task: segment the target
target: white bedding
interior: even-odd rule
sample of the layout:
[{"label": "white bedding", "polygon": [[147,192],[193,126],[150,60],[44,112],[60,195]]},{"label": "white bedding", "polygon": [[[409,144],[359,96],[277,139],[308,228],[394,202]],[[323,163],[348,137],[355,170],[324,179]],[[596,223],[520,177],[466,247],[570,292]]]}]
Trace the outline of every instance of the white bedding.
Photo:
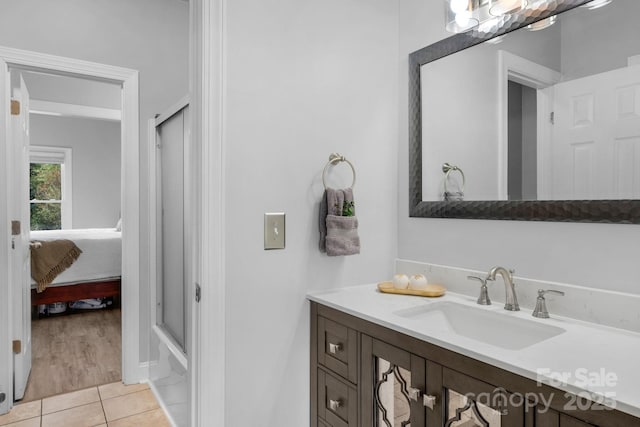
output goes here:
[{"label": "white bedding", "polygon": [[[50,286],[96,281],[103,279],[117,278],[121,276],[121,233],[114,228],[105,229],[88,229],[31,231],[30,239],[44,241],[48,240],[65,239],[72,240],[83,252],[72,266],[59,275]],[[32,280],[32,288],[36,286]]]}]

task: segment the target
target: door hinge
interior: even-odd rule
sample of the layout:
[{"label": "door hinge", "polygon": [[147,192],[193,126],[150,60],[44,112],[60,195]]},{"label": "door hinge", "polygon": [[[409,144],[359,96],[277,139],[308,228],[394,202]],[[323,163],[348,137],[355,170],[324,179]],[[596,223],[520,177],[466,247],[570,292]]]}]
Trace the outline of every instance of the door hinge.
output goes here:
[{"label": "door hinge", "polygon": [[552,125],[555,124],[555,112],[551,112],[550,115],[550,119],[549,117],[550,122]]},{"label": "door hinge", "polygon": [[10,111],[11,109],[11,115],[19,115],[20,113],[20,102],[16,100],[11,100],[11,106]]},{"label": "door hinge", "polygon": [[17,236],[21,234],[21,222],[17,220],[12,220],[11,223],[11,232],[12,236]]},{"label": "door hinge", "polygon": [[195,301],[199,303],[201,299],[201,287],[197,282],[195,285]]},{"label": "door hinge", "polygon": [[13,346],[13,353],[16,354],[20,354],[22,349],[22,345],[21,340],[13,340],[12,344]]}]

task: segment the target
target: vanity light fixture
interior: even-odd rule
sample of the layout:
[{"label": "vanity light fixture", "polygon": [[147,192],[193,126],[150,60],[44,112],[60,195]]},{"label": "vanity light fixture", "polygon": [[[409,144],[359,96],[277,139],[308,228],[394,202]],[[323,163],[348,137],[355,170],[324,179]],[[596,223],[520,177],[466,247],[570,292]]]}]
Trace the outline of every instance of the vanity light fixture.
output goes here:
[{"label": "vanity light fixture", "polygon": [[591,10],[597,9],[601,7],[605,6],[611,3],[613,1],[611,0],[594,0],[580,7],[582,7],[587,8]]},{"label": "vanity light fixture", "polygon": [[522,11],[527,5],[529,0],[445,0],[445,27],[447,31],[454,33],[461,33],[476,28],[483,32],[483,27],[491,29],[501,25],[501,21],[510,15]]},{"label": "vanity light fixture", "polygon": [[480,0],[445,0],[445,27],[447,31],[454,33],[461,33],[474,28],[479,25],[480,21],[477,16],[478,11],[480,7]]},{"label": "vanity light fixture", "polygon": [[499,16],[516,13],[521,11],[527,6],[528,2],[527,0],[493,0],[489,9],[489,13],[493,16]]},{"label": "vanity light fixture", "polygon": [[557,15],[554,15],[544,19],[536,22],[527,26],[527,28],[531,31],[538,31],[551,27],[557,20]]}]

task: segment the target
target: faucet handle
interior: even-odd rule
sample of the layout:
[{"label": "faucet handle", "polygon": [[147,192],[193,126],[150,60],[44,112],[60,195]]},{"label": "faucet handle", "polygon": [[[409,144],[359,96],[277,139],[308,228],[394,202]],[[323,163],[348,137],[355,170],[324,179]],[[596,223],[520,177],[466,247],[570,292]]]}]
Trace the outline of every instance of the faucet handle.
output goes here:
[{"label": "faucet handle", "polygon": [[536,305],[532,314],[532,316],[540,318],[549,318],[549,314],[546,305],[546,300],[544,296],[546,294],[552,294],[562,296],[566,295],[564,292],[555,290],[547,290],[539,289],[537,298]]},{"label": "faucet handle", "polygon": [[545,290],[539,289],[538,292],[539,297],[544,297],[544,295],[548,293],[551,294],[562,296],[566,295],[565,294],[563,291],[551,290]]},{"label": "faucet handle", "polygon": [[471,280],[478,280],[481,284],[481,289],[480,294],[477,301],[477,304],[482,305],[491,305],[491,302],[488,293],[487,283],[487,279],[476,276],[470,275],[466,277]]},{"label": "faucet handle", "polygon": [[486,284],[487,279],[477,276],[470,275],[466,277],[468,278],[467,279],[480,281],[482,285]]}]

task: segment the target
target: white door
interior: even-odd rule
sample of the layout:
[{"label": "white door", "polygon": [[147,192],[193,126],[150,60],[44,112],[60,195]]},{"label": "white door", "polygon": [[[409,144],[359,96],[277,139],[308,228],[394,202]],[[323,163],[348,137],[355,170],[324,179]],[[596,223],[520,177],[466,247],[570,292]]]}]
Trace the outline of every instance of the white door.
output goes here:
[{"label": "white door", "polygon": [[20,400],[24,395],[31,367],[31,348],[30,261],[29,237],[30,233],[29,178],[29,94],[24,81],[20,74],[19,79],[19,86],[13,89],[12,98],[13,110],[11,116],[11,142],[13,154],[9,167],[9,185],[10,214],[12,221],[12,245],[11,257],[12,333],[14,377],[14,400]]},{"label": "white door", "polygon": [[558,84],[555,88],[555,107],[551,161],[552,198],[557,200],[578,199],[640,199],[640,66],[630,66],[599,74]]}]

